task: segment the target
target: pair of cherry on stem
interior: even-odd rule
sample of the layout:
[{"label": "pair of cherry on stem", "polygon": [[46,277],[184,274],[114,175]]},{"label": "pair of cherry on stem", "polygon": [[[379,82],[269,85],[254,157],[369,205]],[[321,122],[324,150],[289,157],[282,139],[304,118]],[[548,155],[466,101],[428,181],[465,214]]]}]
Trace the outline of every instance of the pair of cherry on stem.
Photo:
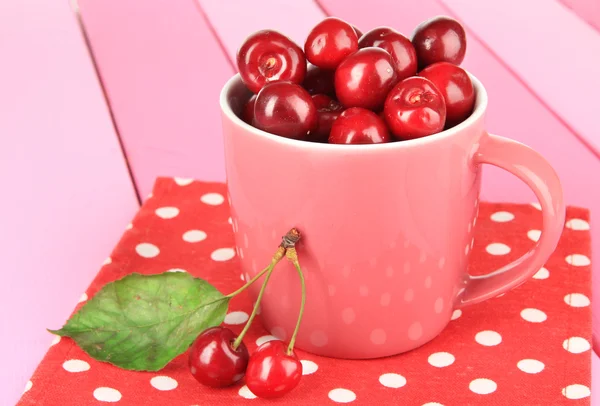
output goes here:
[{"label": "pair of cherry on stem", "polygon": [[[242,292],[260,278],[265,277],[252,312],[241,333],[236,337],[233,330],[220,326],[210,328],[201,333],[192,345],[189,356],[189,367],[192,374],[200,383],[213,387],[225,387],[235,384],[245,377],[246,384],[252,393],[261,398],[276,398],[288,393],[298,385],[302,375],[302,365],[293,349],[301,322],[306,298],[304,277],[299,263],[295,245],[300,238],[299,230],[293,228],[282,238],[282,242],[273,256],[270,265],[260,272],[243,286],[228,296],[230,298]],[[258,311],[265,289],[275,267],[285,257],[294,265],[300,278],[302,294],[299,316],[293,334],[287,347],[282,341],[275,340],[264,343],[250,356],[243,339]]]}]

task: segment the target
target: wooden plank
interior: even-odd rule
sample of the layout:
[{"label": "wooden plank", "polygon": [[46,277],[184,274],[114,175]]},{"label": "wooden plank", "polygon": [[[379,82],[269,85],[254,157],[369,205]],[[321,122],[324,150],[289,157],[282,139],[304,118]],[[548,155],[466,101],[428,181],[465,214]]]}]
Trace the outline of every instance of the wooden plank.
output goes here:
[{"label": "wooden plank", "polygon": [[0,247],[3,279],[0,285],[2,331],[0,342],[3,366],[0,370],[0,404],[15,404],[32,373],[54,338],[44,329],[61,325],[117,241],[138,207],[136,198],[102,92],[75,16],[65,1],[28,0],[3,2],[0,8],[0,54],[4,55],[0,69],[0,99],[2,146],[0,150],[0,181],[3,187],[0,200]]},{"label": "wooden plank", "polygon": [[135,0],[80,0],[79,5],[82,18],[135,179],[142,196],[149,194],[156,176],[193,177],[204,180],[225,180],[225,174],[218,99],[221,87],[234,72],[194,2],[190,1],[151,0],[141,3]]}]

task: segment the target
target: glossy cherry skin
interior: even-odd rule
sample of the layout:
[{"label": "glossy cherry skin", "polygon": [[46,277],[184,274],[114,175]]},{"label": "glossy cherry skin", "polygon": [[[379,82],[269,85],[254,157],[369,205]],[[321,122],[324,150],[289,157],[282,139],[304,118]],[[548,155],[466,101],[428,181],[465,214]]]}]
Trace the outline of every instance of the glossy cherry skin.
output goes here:
[{"label": "glossy cherry skin", "polygon": [[341,115],[344,110],[340,103],[326,95],[322,94],[312,95],[313,101],[317,109],[318,121],[317,129],[309,136],[309,141],[320,142],[327,142],[331,131],[331,128],[336,119]]},{"label": "glossy cherry skin", "polygon": [[206,330],[197,337],[190,350],[188,364],[192,375],[202,384],[212,387],[224,387],[237,383],[243,378],[249,359],[249,353],[243,341],[237,349],[233,349],[233,343],[236,338],[235,334],[229,329],[221,327],[214,327]]},{"label": "glossy cherry skin", "polygon": [[420,72],[419,75],[428,79],[436,86],[443,96],[446,107],[446,128],[452,127],[466,119],[473,111],[475,100],[475,93],[473,85],[467,73],[461,68],[453,64],[446,62],[439,62],[429,66]]},{"label": "glossy cherry skin", "polygon": [[416,52],[410,40],[400,33],[388,27],[379,27],[369,31],[362,36],[359,41],[359,48],[372,47],[377,47],[386,50],[391,56],[394,61],[399,81],[408,77],[413,76],[417,73],[417,57]]},{"label": "glossy cherry skin", "polygon": [[384,114],[387,125],[397,139],[404,140],[419,138],[442,131],[444,127],[446,116],[445,102],[441,93],[432,82],[424,78],[416,76],[405,79],[396,85],[389,94],[385,103]]},{"label": "glossy cherry skin", "polygon": [[254,114],[254,108],[256,100],[256,95],[252,95],[250,99],[246,103],[242,112],[242,118],[246,123],[251,125],[253,124]]},{"label": "glossy cherry skin", "polygon": [[352,26],[356,34],[358,39],[362,38],[363,32],[355,26],[354,25]]},{"label": "glossy cherry skin", "polygon": [[337,98],[344,107],[361,107],[376,111],[381,109],[388,93],[398,81],[395,64],[390,54],[381,48],[373,47],[368,47],[359,50],[345,59],[339,66],[335,73],[335,87]]},{"label": "glossy cherry skin", "polygon": [[237,65],[240,76],[246,87],[257,94],[266,83],[281,80],[287,80],[296,83],[302,83],[306,72],[306,60],[302,49],[290,39],[277,31],[269,30],[261,30],[249,36],[238,50],[237,57]]},{"label": "glossy cherry skin", "polygon": [[351,25],[340,19],[335,17],[328,17],[315,26],[308,35],[304,48],[305,55],[309,62],[321,68],[333,70],[349,55],[358,50],[358,38],[354,29]]},{"label": "glossy cherry skin", "polygon": [[308,66],[305,78],[302,85],[311,95],[320,94],[324,94],[335,98],[334,75],[334,71],[322,69],[312,64]]},{"label": "glossy cherry skin", "polygon": [[263,398],[275,398],[280,397],[289,392],[297,386],[302,376],[302,365],[295,353],[287,355],[287,347],[282,341],[274,340],[265,343],[258,347],[249,360],[248,367],[246,371],[246,383],[251,392],[257,396]]},{"label": "glossy cherry skin", "polygon": [[288,138],[306,140],[310,132],[316,129],[318,122],[317,110],[309,93],[299,85],[288,81],[280,81],[270,83],[264,86],[257,96],[254,109],[254,118],[253,125],[261,130]]},{"label": "glossy cherry skin", "polygon": [[390,142],[391,138],[385,123],[378,114],[363,108],[354,107],[346,110],[337,118],[333,124],[329,138],[329,143],[336,144],[372,144]]},{"label": "glossy cherry skin", "polygon": [[412,36],[412,42],[416,51],[420,69],[437,62],[448,62],[458,65],[463,61],[466,50],[466,37],[465,30],[459,22],[449,17],[443,16],[438,16],[421,23],[415,30]]}]

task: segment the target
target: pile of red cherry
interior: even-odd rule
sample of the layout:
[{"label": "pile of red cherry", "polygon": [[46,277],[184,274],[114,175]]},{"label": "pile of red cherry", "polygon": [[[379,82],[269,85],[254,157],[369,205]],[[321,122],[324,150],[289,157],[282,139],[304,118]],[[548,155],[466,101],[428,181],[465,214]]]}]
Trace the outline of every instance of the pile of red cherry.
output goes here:
[{"label": "pile of red cherry", "polygon": [[367,144],[414,139],[434,134],[460,123],[472,113],[475,99],[474,89],[468,74],[458,66],[464,58],[466,49],[465,29],[455,20],[442,15],[420,23],[410,39],[388,27],[376,27],[363,35],[357,28],[340,19],[333,17],[326,18],[314,27],[307,37],[303,50],[285,35],[273,30],[261,30],[249,36],[238,50],[237,64],[241,79],[248,89],[254,93],[241,112],[242,119],[250,125],[273,134],[299,140],[340,144]]}]

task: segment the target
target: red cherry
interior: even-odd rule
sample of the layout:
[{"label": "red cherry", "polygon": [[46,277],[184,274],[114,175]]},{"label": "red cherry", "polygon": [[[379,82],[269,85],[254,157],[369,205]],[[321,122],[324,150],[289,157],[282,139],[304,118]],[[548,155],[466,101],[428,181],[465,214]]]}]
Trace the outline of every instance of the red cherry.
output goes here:
[{"label": "red cherry", "polygon": [[306,140],[309,133],[315,129],[318,123],[317,110],[308,92],[299,85],[288,81],[279,81],[270,83],[264,86],[257,96],[254,111],[254,126],[265,131],[288,138]]},{"label": "red cherry", "polygon": [[243,341],[237,349],[233,349],[232,345],[236,338],[235,334],[229,329],[221,327],[214,327],[206,330],[199,335],[193,344],[190,351],[188,364],[192,374],[198,382],[211,387],[223,387],[231,385],[239,381],[243,378],[248,363],[249,355],[248,351]]},{"label": "red cherry", "polygon": [[371,30],[362,36],[359,41],[359,48],[372,47],[376,47],[384,49],[390,54],[394,61],[399,80],[415,75],[417,71],[417,57],[416,52],[410,40],[400,33],[388,27],[380,27]]},{"label": "red cherry", "polygon": [[338,99],[344,107],[361,107],[377,111],[382,108],[387,94],[398,81],[395,64],[389,53],[382,49],[374,47],[368,47],[359,50],[345,59],[339,66],[335,73],[335,88]]},{"label": "red cherry", "polygon": [[475,92],[471,81],[467,73],[461,68],[453,64],[446,62],[439,62],[429,66],[420,72],[419,75],[428,79],[434,84],[441,93],[445,101],[446,109],[446,127],[449,128],[463,121],[472,113],[475,100]]},{"label": "red cherry", "polygon": [[323,94],[312,95],[313,101],[317,109],[318,119],[318,125],[316,130],[310,135],[309,140],[317,142],[327,142],[333,122],[343,113],[343,108],[340,103]]},{"label": "red cherry", "polygon": [[399,139],[403,140],[419,138],[442,131],[444,127],[446,116],[446,108],[442,94],[430,80],[416,76],[404,80],[396,85],[389,94],[385,102],[384,113],[386,121],[392,133]]},{"label": "red cherry", "polygon": [[443,16],[438,16],[421,23],[415,30],[412,37],[412,42],[415,48],[417,55],[420,69],[436,62],[446,61],[458,65],[463,61],[466,50],[466,36],[465,31],[459,22],[449,17]]},{"label": "red cherry", "polygon": [[324,94],[335,98],[334,77],[334,71],[322,69],[314,65],[309,65],[304,81],[302,85],[311,95],[320,94]]},{"label": "red cherry", "polygon": [[297,386],[302,376],[302,365],[294,352],[288,356],[286,346],[280,340],[274,340],[265,343],[258,347],[249,360],[248,367],[246,373],[246,383],[251,392],[257,396],[263,398],[276,398],[284,395],[289,392]]},{"label": "red cherry", "polygon": [[254,108],[256,100],[256,95],[252,95],[251,97],[245,105],[242,114],[242,119],[248,124],[252,125],[254,117]]},{"label": "red cherry", "polygon": [[281,80],[287,80],[297,83],[302,83],[306,72],[306,61],[302,49],[287,37],[277,31],[269,30],[261,30],[249,36],[238,50],[237,57],[237,65],[242,81],[253,92],[257,94],[266,83]]},{"label": "red cherry", "polygon": [[387,142],[391,140],[388,130],[384,122],[379,115],[369,110],[362,108],[354,107],[346,110],[337,118],[333,124],[329,138],[329,143],[338,144],[374,144]]},{"label": "red cherry", "polygon": [[363,36],[363,32],[355,26],[353,24],[352,26],[356,34],[358,39],[359,39]]},{"label": "red cherry", "polygon": [[358,38],[354,29],[351,25],[340,19],[335,17],[328,17],[315,26],[309,34],[305,43],[304,50],[308,61],[317,66],[324,69],[334,69],[349,55],[358,50]]}]

